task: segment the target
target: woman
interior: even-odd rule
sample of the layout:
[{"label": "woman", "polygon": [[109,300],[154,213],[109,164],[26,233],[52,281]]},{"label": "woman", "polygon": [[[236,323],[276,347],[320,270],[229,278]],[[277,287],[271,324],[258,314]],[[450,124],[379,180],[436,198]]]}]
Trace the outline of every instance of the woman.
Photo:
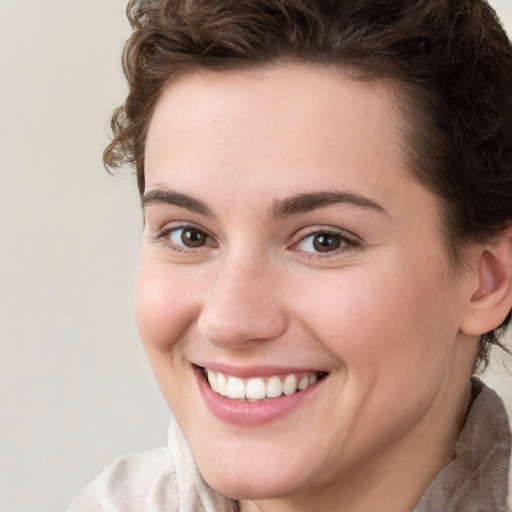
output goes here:
[{"label": "woman", "polygon": [[127,9],[135,31],[125,50],[124,62],[131,92],[113,119],[114,140],[105,153],[105,163],[112,168],[127,162],[135,163],[145,222],[137,294],[137,323],[153,372],[173,413],[169,447],[122,460],[110,467],[77,498],[70,511],[212,510],[273,511],[504,511],[507,505],[511,436],[505,411],[499,398],[472,375],[488,363],[489,352],[507,326],[512,306],[512,47],[490,6],[479,0],[429,2],[309,0],[133,0]]}]

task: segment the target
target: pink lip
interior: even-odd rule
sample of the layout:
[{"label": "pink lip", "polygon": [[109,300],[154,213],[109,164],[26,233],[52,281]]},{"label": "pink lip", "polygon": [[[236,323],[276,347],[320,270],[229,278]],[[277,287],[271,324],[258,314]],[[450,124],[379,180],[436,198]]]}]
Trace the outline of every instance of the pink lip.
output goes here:
[{"label": "pink lip", "polygon": [[[284,395],[277,398],[270,399],[264,402],[249,402],[233,400],[214,392],[206,381],[201,369],[196,367],[194,371],[200,392],[207,406],[211,413],[224,422],[236,425],[245,426],[254,426],[261,425],[275,421],[290,413],[302,405],[316,393],[323,385],[325,378],[304,390],[288,396]],[[272,373],[268,375],[276,375],[276,373]],[[234,373],[228,373],[230,376]]]}]

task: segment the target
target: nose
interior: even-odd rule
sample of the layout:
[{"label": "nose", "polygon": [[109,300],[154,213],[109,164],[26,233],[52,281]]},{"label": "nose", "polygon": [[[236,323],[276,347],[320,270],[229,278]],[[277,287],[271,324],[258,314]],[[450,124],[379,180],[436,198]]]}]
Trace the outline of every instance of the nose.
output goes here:
[{"label": "nose", "polygon": [[288,322],[287,316],[280,297],[277,273],[268,268],[265,264],[255,261],[250,262],[242,257],[236,261],[232,258],[224,262],[216,273],[215,278],[200,314],[198,321],[198,329],[209,342],[221,348],[230,349],[245,346],[251,342],[259,342],[277,338],[286,330]]}]

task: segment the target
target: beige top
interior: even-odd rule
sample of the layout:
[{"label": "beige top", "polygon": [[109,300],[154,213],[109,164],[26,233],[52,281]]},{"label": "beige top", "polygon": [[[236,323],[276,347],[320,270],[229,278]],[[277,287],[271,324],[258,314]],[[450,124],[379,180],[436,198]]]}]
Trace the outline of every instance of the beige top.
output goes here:
[{"label": "beige top", "polygon": [[[169,427],[169,446],[120,459],[105,470],[81,492],[66,512],[231,512],[238,510],[237,502],[220,495],[208,486],[201,477],[185,440],[174,420]],[[434,480],[413,512],[501,512],[512,511],[512,500],[508,490],[512,490],[511,437],[506,411],[501,400],[494,391],[475,379],[474,384],[474,399],[456,446],[456,459],[446,466]],[[510,501],[507,509],[507,494]]]}]

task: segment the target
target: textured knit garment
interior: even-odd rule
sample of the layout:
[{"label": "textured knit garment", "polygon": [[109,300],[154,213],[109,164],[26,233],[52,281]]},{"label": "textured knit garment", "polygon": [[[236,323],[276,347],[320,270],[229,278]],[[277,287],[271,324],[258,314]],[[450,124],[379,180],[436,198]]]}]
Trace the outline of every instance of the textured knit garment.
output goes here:
[{"label": "textured knit garment", "polygon": [[[80,493],[70,506],[67,512],[231,512],[238,510],[238,503],[218,494],[206,484],[199,473],[186,442],[176,423],[172,421],[169,431],[169,446],[121,459],[106,469]],[[473,401],[464,427],[456,443],[456,458],[441,471],[431,484],[413,512],[512,512],[512,501],[507,505],[507,496],[512,489],[511,452],[511,436],[507,415],[501,399],[494,392],[476,379],[473,383]]]},{"label": "textured knit garment", "polygon": [[507,416],[503,403],[496,393],[478,380],[473,379],[473,402],[468,413],[465,425],[458,438],[455,449],[457,457],[442,470],[430,485],[414,512],[509,512],[512,502],[507,506],[507,497],[512,489],[511,433]]}]

